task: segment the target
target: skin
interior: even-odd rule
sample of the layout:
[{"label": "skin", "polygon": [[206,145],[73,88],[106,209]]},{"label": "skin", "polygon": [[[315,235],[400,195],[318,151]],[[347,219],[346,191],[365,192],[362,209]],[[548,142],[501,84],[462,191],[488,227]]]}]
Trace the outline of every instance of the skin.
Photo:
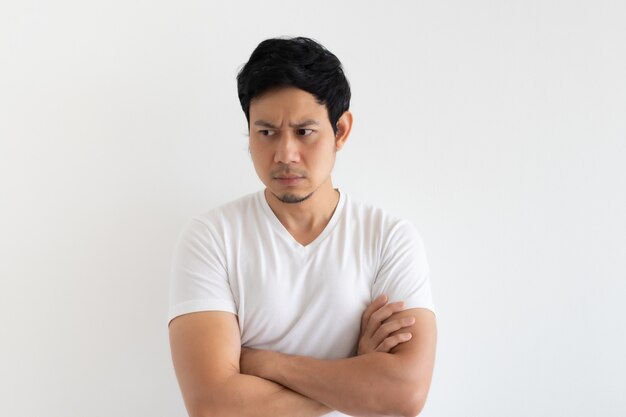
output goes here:
[{"label": "skin", "polygon": [[[335,409],[353,415],[376,416],[389,415],[416,416],[423,406],[429,389],[435,358],[436,331],[434,314],[426,309],[404,309],[403,303],[388,303],[387,297],[379,297],[363,312],[357,357],[331,361],[264,350],[242,348],[236,315],[223,312],[201,312],[183,315],[172,320],[169,327],[172,358],[189,416],[321,416]],[[352,115],[346,111],[337,122],[337,134],[332,129],[326,107],[318,103],[311,94],[295,88],[283,88],[269,91],[254,99],[250,105],[250,152],[256,172],[266,187],[265,196],[270,207],[289,233],[302,245],[312,242],[323,230],[335,210],[339,197],[332,184],[331,175],[337,151],[343,148],[352,127]]]},{"label": "skin", "polygon": [[[250,122],[249,148],[255,170],[259,178],[266,187],[265,194],[267,202],[277,217],[293,237],[303,245],[310,243],[324,228],[330,219],[339,199],[339,195],[332,185],[331,174],[336,158],[336,152],[342,149],[348,138],[352,125],[352,114],[346,111],[337,122],[337,135],[333,131],[325,105],[319,104],[313,95],[300,89],[292,88],[282,88],[269,91],[251,101],[249,114]],[[296,204],[290,201],[301,201]]]},{"label": "skin", "polygon": [[435,357],[436,331],[434,315],[430,310],[417,308],[406,310],[391,316],[395,321],[411,317],[415,319],[414,324],[401,330],[410,332],[412,336],[408,341],[400,343],[388,352],[378,351],[363,354],[355,357],[337,360],[325,360],[302,356],[291,355],[265,350],[243,349],[241,353],[241,372],[276,382],[307,397],[315,399],[329,408],[351,415],[366,416],[417,416],[424,406],[429,391]]},{"label": "skin", "polygon": [[362,315],[360,334],[357,355],[361,355],[374,352],[389,352],[396,346],[411,339],[412,333],[400,330],[415,324],[415,317],[411,316],[400,318],[391,318],[393,314],[401,312],[404,308],[404,302],[398,302],[387,304],[388,299],[386,295],[381,295],[371,303]]},{"label": "skin", "polygon": [[236,316],[228,312],[209,311],[183,315],[172,320],[169,327],[170,345],[174,367],[188,413],[190,417],[218,417],[238,416],[245,417],[278,416],[317,417],[328,413],[330,409],[317,401],[304,396],[274,382],[252,375],[246,375],[240,372],[241,340]]},{"label": "skin", "polygon": [[[279,416],[312,417],[321,416],[332,411],[332,407],[294,391],[278,383],[257,375],[263,372],[264,355],[272,352],[242,348],[236,315],[225,312],[208,311],[182,315],[171,321],[169,328],[171,353],[175,370],[188,413],[192,417],[221,416]],[[402,306],[398,303],[386,304],[387,298],[381,295],[363,313],[361,326],[362,332],[359,338],[359,355],[388,353],[405,339],[399,336],[406,333],[402,319],[393,316]],[[389,330],[394,327],[401,330],[392,333],[378,332],[380,328]],[[386,328],[382,325],[394,322],[394,326]],[[382,335],[383,343],[377,338],[373,334]],[[358,415],[376,415],[362,413]]]}]

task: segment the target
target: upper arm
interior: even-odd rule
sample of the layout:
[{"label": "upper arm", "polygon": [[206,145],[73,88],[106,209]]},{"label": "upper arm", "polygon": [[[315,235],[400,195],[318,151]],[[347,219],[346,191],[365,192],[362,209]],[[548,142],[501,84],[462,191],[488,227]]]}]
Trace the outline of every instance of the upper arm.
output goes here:
[{"label": "upper arm", "polygon": [[417,414],[424,405],[429,391],[435,362],[437,334],[435,314],[431,310],[423,308],[412,308],[392,315],[388,320],[393,320],[401,317],[410,316],[416,317],[413,326],[399,330],[395,333],[411,332],[412,337],[409,341],[399,344],[390,352],[396,356],[400,365],[397,369],[403,371],[403,376],[409,382],[406,386],[411,390],[409,396],[413,398]]},{"label": "upper arm", "polygon": [[321,416],[329,411],[325,406],[273,382],[240,373],[240,359],[241,349],[240,334],[236,316],[232,313],[217,311],[209,311],[188,314],[180,316],[171,321],[169,329],[172,357],[176,373],[188,413],[191,417],[202,416],[266,416],[287,415],[297,417]]},{"label": "upper arm", "polygon": [[401,329],[395,333],[411,332],[412,337],[409,341],[401,343],[392,350],[398,366],[393,368],[407,384],[402,384],[409,389],[408,396],[417,398],[416,404],[423,406],[429,390],[434,367],[436,344],[436,322],[430,282],[430,272],[422,239],[414,226],[410,222],[403,221],[396,224],[390,231],[381,254],[380,265],[372,292],[372,298],[385,293],[390,302],[401,301],[405,302],[406,310],[392,315],[388,320],[395,320],[401,317],[410,316],[415,317],[415,323],[410,327]]},{"label": "upper arm", "polygon": [[218,232],[209,224],[193,219],[181,233],[176,244],[172,264],[170,279],[169,306],[168,318],[182,317],[188,313],[206,311],[223,311],[237,314],[236,303],[230,285],[227,269],[227,262],[224,252],[223,240]]},{"label": "upper arm", "polygon": [[172,320],[169,326],[170,345],[173,363],[186,406],[190,413],[204,404],[211,403],[219,399],[219,389],[231,375],[239,373],[240,343],[240,334],[236,316],[232,313],[217,311],[209,311],[181,315]]},{"label": "upper arm", "polygon": [[435,311],[430,284],[430,271],[423,242],[416,228],[410,222],[402,221],[391,228],[386,238],[380,256],[379,265],[374,283],[372,287],[372,299],[384,294],[388,296],[389,302],[404,301],[406,309],[419,308],[425,308]]}]

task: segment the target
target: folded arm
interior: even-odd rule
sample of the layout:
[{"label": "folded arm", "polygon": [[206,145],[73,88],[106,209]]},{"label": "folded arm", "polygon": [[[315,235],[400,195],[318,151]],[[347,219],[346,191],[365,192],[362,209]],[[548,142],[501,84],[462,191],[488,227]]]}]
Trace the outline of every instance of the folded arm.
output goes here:
[{"label": "folded arm", "polygon": [[352,358],[337,360],[323,360],[300,356],[287,355],[273,351],[243,349],[241,359],[241,372],[273,381],[329,407],[351,415],[374,416],[390,415],[413,416],[419,414],[426,400],[430,385],[434,365],[436,338],[436,327],[434,314],[430,310],[417,308],[394,313],[390,320],[396,320],[414,316],[415,321],[411,326],[398,330],[396,334],[411,333],[411,339],[397,345],[389,353],[372,351]]},{"label": "folded arm", "polygon": [[227,416],[279,416],[312,417],[321,416],[331,411],[328,407],[276,383],[256,376],[241,374],[239,365],[241,344],[238,323],[234,314],[223,312],[202,312],[178,316],[169,325],[170,342],[173,362],[186,407],[190,417]]}]

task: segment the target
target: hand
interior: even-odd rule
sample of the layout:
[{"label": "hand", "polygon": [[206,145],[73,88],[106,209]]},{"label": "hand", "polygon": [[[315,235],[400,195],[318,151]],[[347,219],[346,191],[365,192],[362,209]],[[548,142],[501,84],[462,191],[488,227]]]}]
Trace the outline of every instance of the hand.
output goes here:
[{"label": "hand", "polygon": [[407,332],[396,332],[401,329],[413,325],[415,321],[415,317],[409,317],[387,320],[395,313],[403,310],[405,303],[401,301],[387,304],[388,298],[384,295],[377,298],[367,307],[362,316],[357,355],[375,352],[389,353],[394,347],[411,339],[412,334]]}]

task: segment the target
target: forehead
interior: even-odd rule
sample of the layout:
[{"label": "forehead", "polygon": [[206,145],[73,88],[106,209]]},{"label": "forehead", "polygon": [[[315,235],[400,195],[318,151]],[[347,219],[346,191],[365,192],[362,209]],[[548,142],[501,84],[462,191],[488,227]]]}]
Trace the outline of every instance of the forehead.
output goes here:
[{"label": "forehead", "polygon": [[286,87],[267,91],[251,100],[249,112],[251,123],[258,119],[268,120],[274,122],[280,122],[284,119],[292,120],[304,118],[309,119],[319,119],[320,124],[324,118],[328,119],[327,115],[326,106],[318,102],[314,95],[306,91],[292,87]]}]

